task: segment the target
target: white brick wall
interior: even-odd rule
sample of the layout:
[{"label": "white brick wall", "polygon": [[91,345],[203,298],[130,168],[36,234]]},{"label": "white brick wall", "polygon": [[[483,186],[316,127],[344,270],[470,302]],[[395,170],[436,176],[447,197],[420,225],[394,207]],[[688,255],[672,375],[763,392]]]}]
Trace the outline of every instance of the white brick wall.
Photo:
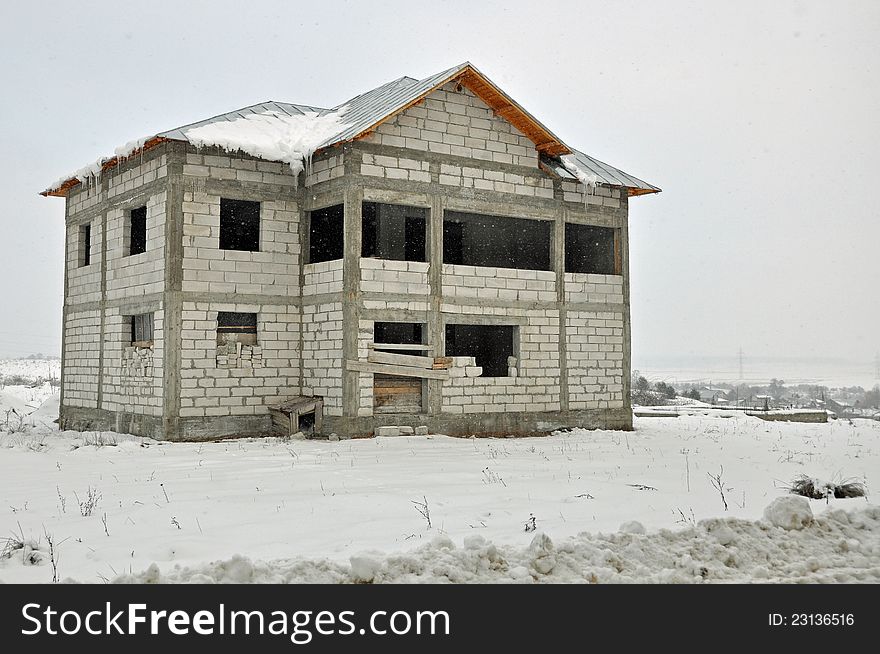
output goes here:
[{"label": "white brick wall", "polygon": [[69,311],[64,328],[65,350],[62,365],[62,375],[64,382],[64,405],[69,406],[97,408],[98,390],[100,323],[100,311]]},{"label": "white brick wall", "polygon": [[[299,315],[294,308],[286,305],[184,302],[182,316],[181,417],[250,415],[268,413],[267,405],[299,394],[299,365],[298,361]],[[219,311],[257,313],[257,338],[262,356],[262,367],[225,367],[217,365],[217,315]]]},{"label": "white brick wall", "polygon": [[585,205],[605,206],[613,208],[620,208],[620,190],[600,186],[590,190],[584,185],[577,181],[562,181],[563,199],[568,202],[573,202]]},{"label": "white brick wall", "polygon": [[135,348],[131,346],[131,335],[130,318],[120,312],[118,308],[109,308],[105,316],[103,409],[158,416],[162,416],[164,335],[164,310],[154,310],[154,339],[152,348]]},{"label": "white brick wall", "polygon": [[429,183],[431,179],[429,162],[415,158],[395,157],[363,153],[360,171],[362,175]]},{"label": "white brick wall", "polygon": [[513,164],[537,168],[538,158],[534,143],[505,120],[499,117],[481,100],[466,88],[456,92],[454,83],[450,83],[433,93],[420,103],[379,126],[376,131],[366,137],[366,141],[391,146],[457,156],[498,163]]},{"label": "white brick wall", "polygon": [[463,265],[443,264],[442,293],[444,297],[491,299],[526,302],[543,301],[556,302],[555,275],[554,271],[538,271]]},{"label": "white brick wall", "polygon": [[340,259],[311,264],[306,264],[303,269],[304,275],[303,296],[311,296],[326,293],[341,293],[343,286],[343,260]]},{"label": "white brick wall", "polygon": [[103,198],[103,194],[99,183],[90,178],[70,190],[67,203],[68,216],[74,216],[98,204]]},{"label": "white brick wall", "polygon": [[623,375],[627,373],[623,369],[623,312],[568,312],[566,325],[567,341],[569,406],[571,410],[606,408],[619,408],[623,406]]},{"label": "white brick wall", "polygon": [[360,258],[361,274],[361,291],[366,292],[377,292],[393,294],[413,294],[425,296],[429,294],[428,275],[427,275],[429,264],[425,262],[413,262],[377,259],[371,258]]},{"label": "white brick wall", "polygon": [[101,300],[102,227],[100,217],[96,217],[91,221],[90,248],[90,264],[86,266],[80,266],[80,252],[82,231],[80,226],[86,223],[71,224],[67,225],[67,247],[66,262],[68,273],[68,302],[72,304],[90,302],[96,302]]},{"label": "white brick wall", "polygon": [[[374,375],[371,373],[359,373],[358,378],[358,416],[372,416],[374,407]],[[359,320],[358,343],[358,353],[357,358],[362,361],[367,359],[371,351],[366,345],[374,342],[374,321],[368,320]]]},{"label": "white brick wall", "polygon": [[587,274],[582,273],[565,273],[565,302],[584,302],[618,304],[623,303],[623,277],[619,275]]},{"label": "white brick wall", "polygon": [[[528,411],[555,411],[560,410],[559,323],[557,310],[535,310],[477,307],[456,307],[455,312],[464,315],[485,315],[489,314],[527,319],[527,324],[519,326],[518,377],[454,377],[443,382],[443,400],[442,411],[446,413],[480,413]],[[444,304],[443,311],[448,313],[449,306]]]},{"label": "white brick wall", "polygon": [[[260,251],[253,252],[219,249],[220,215],[220,196],[197,192],[184,193],[183,213],[184,217],[183,240],[184,257],[183,264],[183,291],[299,296],[299,275],[300,249],[298,221],[299,212],[295,202],[284,200],[269,200],[261,202],[260,223]],[[233,172],[243,172],[230,167]]]},{"label": "white brick wall", "polygon": [[341,303],[325,303],[321,304],[308,304],[303,307],[303,395],[324,397],[324,410],[326,415],[342,416],[342,374],[343,352],[342,348],[343,316]]},{"label": "white brick wall", "polygon": [[215,155],[187,154],[183,172],[185,176],[196,178],[210,178],[220,180],[233,180],[241,182],[262,183],[293,187],[297,186],[297,181],[288,165],[283,163],[241,158],[234,155]]},{"label": "white brick wall", "polygon": [[313,161],[311,167],[306,170],[307,174],[305,184],[306,187],[340,177],[344,176],[344,157],[342,153],[326,158]]},{"label": "white brick wall", "polygon": [[[121,194],[132,192],[144,185],[150,183],[167,175],[167,155],[162,155],[120,173],[112,169],[108,174],[108,198],[113,198]],[[137,161],[139,156],[135,156],[129,161]]]},{"label": "white brick wall", "polygon": [[107,299],[112,300],[163,292],[164,286],[166,202],[166,193],[163,192],[150,196],[147,202],[147,239],[145,252],[131,256],[125,256],[125,228],[128,211],[121,209],[110,210],[107,215],[108,258],[107,267]]},{"label": "white brick wall", "polygon": [[526,175],[500,171],[487,170],[477,166],[462,166],[450,164],[440,164],[439,183],[443,185],[516,194],[532,197],[554,198],[553,181],[548,176]]}]

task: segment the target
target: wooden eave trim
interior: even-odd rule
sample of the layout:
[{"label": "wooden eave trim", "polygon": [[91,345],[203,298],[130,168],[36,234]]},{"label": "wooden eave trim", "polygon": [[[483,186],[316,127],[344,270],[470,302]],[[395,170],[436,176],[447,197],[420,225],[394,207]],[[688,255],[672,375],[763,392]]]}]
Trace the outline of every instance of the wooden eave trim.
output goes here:
[{"label": "wooden eave trim", "polygon": [[[491,108],[497,114],[512,124],[534,142],[538,152],[556,156],[572,153],[570,149],[520,107],[508,96],[468,65],[462,70],[442,80],[413,100],[387,115],[345,142],[360,140],[373,132],[376,128],[410,108],[423,102],[425,98],[449,82],[457,81],[468,88]],[[521,120],[511,119],[519,116]]]},{"label": "wooden eave trim", "polygon": [[[156,136],[146,141],[142,147],[135,150],[126,157],[121,159],[116,156],[106,161],[102,164],[101,172],[103,173],[115,167],[121,163],[151,149],[156,146],[172,139]],[[70,189],[82,183],[76,178],[70,178],[54,189],[49,189],[40,193],[41,196],[48,197],[65,197]]]}]

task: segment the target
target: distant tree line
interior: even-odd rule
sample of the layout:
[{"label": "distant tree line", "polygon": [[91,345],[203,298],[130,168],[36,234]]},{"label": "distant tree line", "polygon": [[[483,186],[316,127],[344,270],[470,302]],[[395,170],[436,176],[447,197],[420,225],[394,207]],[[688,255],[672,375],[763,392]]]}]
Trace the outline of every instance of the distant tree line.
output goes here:
[{"label": "distant tree line", "polygon": [[[724,399],[729,406],[762,406],[766,397],[769,405],[780,407],[809,407],[824,408],[829,399],[865,413],[880,410],[880,384],[868,390],[860,386],[832,388],[823,385],[809,384],[786,385],[784,380],[773,377],[767,385],[732,384],[723,382],[713,383],[711,389],[716,399]],[[690,384],[679,389],[664,381],[651,382],[635,370],[632,377],[632,401],[634,405],[653,406],[672,403],[676,398],[701,399],[700,389],[709,390],[706,386]]]}]

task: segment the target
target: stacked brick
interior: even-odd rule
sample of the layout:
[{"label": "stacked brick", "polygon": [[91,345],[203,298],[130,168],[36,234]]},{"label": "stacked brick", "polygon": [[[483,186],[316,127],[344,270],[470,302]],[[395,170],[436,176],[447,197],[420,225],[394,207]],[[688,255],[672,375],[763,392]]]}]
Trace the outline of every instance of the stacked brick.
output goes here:
[{"label": "stacked brick", "polygon": [[579,273],[565,273],[565,300],[569,303],[592,303],[623,304],[623,276],[615,275],[589,274]]},{"label": "stacked brick", "polygon": [[443,264],[442,290],[444,297],[457,298],[472,298],[526,302],[555,302],[557,298],[555,287],[555,273],[551,271],[543,271]]},{"label": "stacked brick", "polygon": [[[421,104],[411,107],[378,127],[365,141],[389,146],[498,163],[537,167],[538,158],[534,143],[505,120],[497,115],[467,88],[456,89],[455,83],[449,83],[424,100]],[[362,170],[362,174],[376,174]]]},{"label": "stacked brick", "polygon": [[361,290],[365,293],[376,293],[399,294],[428,295],[429,291],[427,271],[429,264],[422,262],[413,262],[362,258],[360,262],[361,272]]},{"label": "stacked brick", "polygon": [[569,389],[569,405],[571,409],[598,409],[619,407],[623,405],[623,377],[624,341],[623,331],[624,317],[621,312],[588,312],[568,311],[566,324]]},{"label": "stacked brick", "polygon": [[342,416],[342,358],[343,318],[341,302],[303,305],[302,341],[303,345],[303,395],[324,397],[324,415]]},{"label": "stacked brick", "polygon": [[[291,305],[205,302],[187,302],[183,303],[182,317],[181,378],[181,406],[180,413],[181,417],[240,416],[268,414],[268,405],[299,393],[299,311]],[[254,365],[254,347],[250,348],[250,359],[240,358],[233,368],[228,360],[225,365],[218,364],[217,315],[219,311],[254,313],[258,315],[257,329],[259,366]]]}]

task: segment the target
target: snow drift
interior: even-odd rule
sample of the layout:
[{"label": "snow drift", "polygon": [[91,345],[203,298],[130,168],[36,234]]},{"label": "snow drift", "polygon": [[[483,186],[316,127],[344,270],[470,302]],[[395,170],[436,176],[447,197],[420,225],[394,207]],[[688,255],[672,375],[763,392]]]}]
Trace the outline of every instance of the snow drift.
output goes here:
[{"label": "snow drift", "polygon": [[352,556],[350,565],[319,559],[253,561],[239,554],[230,559],[192,567],[176,567],[163,573],[155,563],[142,573],[118,576],[115,583],[709,583],[741,582],[880,583],[880,507],[867,506],[853,510],[829,509],[814,518],[806,499],[781,496],[767,507],[765,520],[751,521],[731,518],[702,520],[696,526],[676,531],[663,529],[650,534],[633,521],[614,534],[583,533],[555,544],[545,533],[538,533],[527,547],[496,545],[478,535],[466,537],[460,547],[445,535],[436,536],[430,543],[408,552],[387,555],[372,551]]}]

